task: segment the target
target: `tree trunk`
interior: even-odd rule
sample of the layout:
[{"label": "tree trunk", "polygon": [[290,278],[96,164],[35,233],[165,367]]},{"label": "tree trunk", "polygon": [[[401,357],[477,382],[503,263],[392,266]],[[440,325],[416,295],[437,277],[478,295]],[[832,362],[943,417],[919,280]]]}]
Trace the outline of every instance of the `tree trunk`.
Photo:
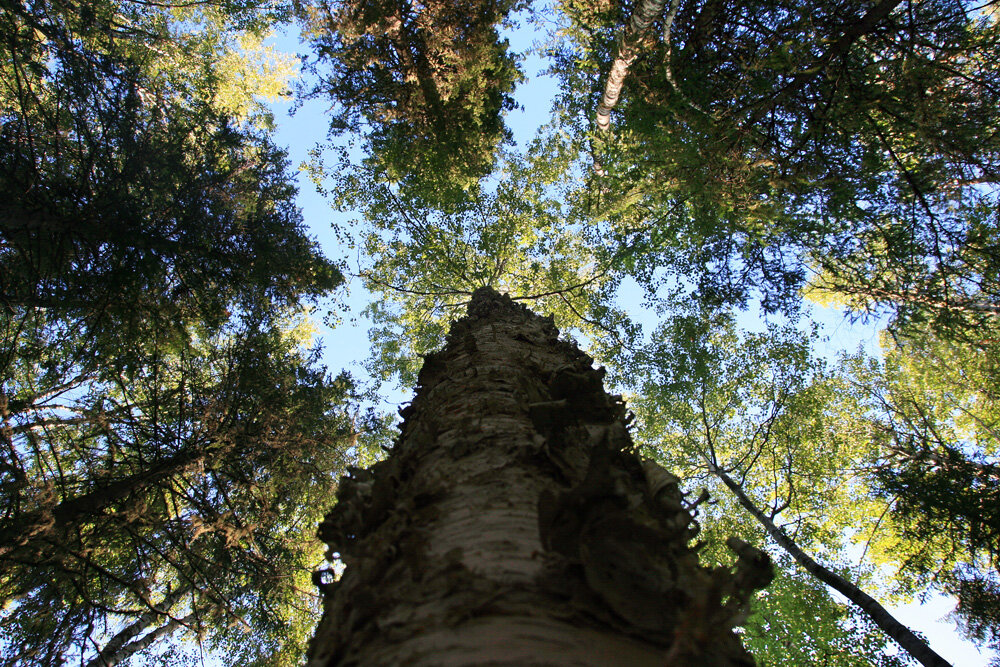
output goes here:
[{"label": "tree trunk", "polygon": [[949,663],[934,651],[919,637],[899,621],[877,601],[856,585],[817,562],[807,554],[750,499],[739,484],[723,471],[713,466],[713,472],[734,494],[740,503],[766,530],[771,537],[802,567],[820,581],[842,594],[870,618],[872,622],[890,637],[914,659],[927,667],[952,667]]},{"label": "tree trunk", "polygon": [[663,12],[666,0],[638,0],[629,21],[618,40],[615,59],[610,69],[601,100],[597,108],[597,127],[604,132],[610,129],[610,111],[617,104],[628,69],[640,53],[640,41],[654,20]]},{"label": "tree trunk", "polygon": [[575,345],[560,340],[551,319],[538,317],[487,287],[473,296],[468,316],[454,323],[444,350],[426,357],[413,403],[403,410],[402,431],[388,458],[367,470],[352,469],[341,481],[337,503],[321,525],[320,535],[346,567],[339,581],[321,581],[325,610],[310,648],[310,665],[630,665],[753,665],[731,628],[741,619],[751,593],[769,582],[772,567],[764,554],[735,539],[729,542],[739,557],[734,568],[702,568],[689,542],[698,531],[673,475],[635,455],[626,427],[624,403],[603,391],[602,372]]}]

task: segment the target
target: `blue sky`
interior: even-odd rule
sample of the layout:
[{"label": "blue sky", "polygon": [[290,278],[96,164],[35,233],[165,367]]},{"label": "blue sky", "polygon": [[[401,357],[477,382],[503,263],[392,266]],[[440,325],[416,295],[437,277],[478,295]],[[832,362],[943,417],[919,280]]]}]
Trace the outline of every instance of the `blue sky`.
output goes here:
[{"label": "blue sky", "polygon": [[[972,644],[961,639],[953,623],[944,619],[955,605],[949,598],[935,596],[923,603],[917,602],[891,610],[902,623],[927,636],[933,648],[957,667],[985,667],[990,661],[990,652],[980,653]],[[359,314],[371,298],[355,278],[350,285],[350,294],[345,303],[348,308],[340,325],[332,330],[320,325],[320,337],[325,348],[324,361],[333,373],[345,368],[359,377],[367,377],[360,365],[369,354],[368,324]],[[508,113],[507,121],[520,148],[525,147],[540,125],[548,120],[555,84],[550,78],[538,75],[546,63],[536,55],[529,55],[522,64],[528,80],[518,88],[516,98],[521,108]],[[272,105],[278,125],[276,139],[278,144],[287,147],[293,166],[306,160],[308,151],[326,138],[326,104],[318,100],[307,101],[292,117],[288,112],[290,105]],[[832,355],[842,350],[855,350],[860,346],[870,353],[878,353],[877,326],[849,323],[838,311],[816,307],[812,316],[822,324],[827,340],[825,352]],[[316,191],[305,175],[299,173],[300,191],[299,202],[311,235],[318,239],[329,257],[339,259],[345,255],[330,229],[337,214]],[[510,34],[512,48],[519,53],[527,50],[540,35],[529,25],[524,25]],[[641,295],[638,290],[624,290],[623,303],[633,315],[643,312]],[[276,40],[277,47],[286,52],[306,52],[308,47],[299,45],[293,32]],[[382,397],[382,409],[390,410],[408,398],[405,392],[386,390]],[[643,325],[648,329],[656,323],[650,316]],[[743,325],[753,329],[753,321],[744,321]]]}]

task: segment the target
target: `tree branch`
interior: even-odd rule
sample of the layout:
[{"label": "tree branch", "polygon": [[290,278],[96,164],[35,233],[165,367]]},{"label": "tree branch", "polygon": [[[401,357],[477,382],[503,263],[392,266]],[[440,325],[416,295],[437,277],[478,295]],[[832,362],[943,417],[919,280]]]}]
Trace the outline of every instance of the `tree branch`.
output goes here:
[{"label": "tree branch", "polygon": [[723,471],[716,467],[713,471],[716,475],[732,492],[740,503],[765,529],[772,539],[788,553],[803,568],[822,582],[842,594],[864,613],[881,629],[912,657],[926,667],[951,667],[951,665],[934,651],[920,638],[899,621],[877,601],[858,587],[824,566],[818,563],[801,549],[789,536],[760,510],[739,485]]}]

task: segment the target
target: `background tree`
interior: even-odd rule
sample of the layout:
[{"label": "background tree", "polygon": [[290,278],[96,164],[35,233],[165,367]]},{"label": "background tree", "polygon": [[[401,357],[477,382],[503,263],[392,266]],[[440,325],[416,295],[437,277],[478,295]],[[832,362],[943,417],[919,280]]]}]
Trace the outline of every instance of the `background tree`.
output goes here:
[{"label": "background tree", "polygon": [[[991,354],[995,334],[996,136],[998,30],[994,6],[960,2],[843,4],[835,3],[677,2],[668,2],[658,20],[660,40],[647,45],[631,65],[608,133],[593,131],[593,116],[615,54],[614,37],[633,8],[604,3],[563,3],[569,39],[556,48],[554,68],[563,84],[561,130],[568,131],[562,150],[583,150],[589,140],[605,174],[592,176],[578,186],[591,194],[576,200],[615,243],[620,268],[646,287],[648,296],[667,312],[688,298],[703,303],[707,312],[759,302],[765,312],[800,308],[802,286],[809,282],[808,297],[846,305],[854,315],[888,314],[890,331],[901,343],[894,356],[920,355],[928,344],[969,360]],[[934,510],[922,493],[948,477],[928,475],[926,455],[900,452],[919,420],[904,424],[898,436],[874,381],[851,392],[869,421],[859,426],[875,446],[862,460],[883,478],[867,480],[868,497],[890,504],[885,533],[920,540],[913,521],[927,526],[950,511],[946,503]],[[948,434],[938,460],[949,448],[980,468],[992,464],[992,445],[968,431]],[[949,392],[921,392],[906,410],[951,422],[957,409]],[[967,542],[960,548],[967,577],[991,577],[989,565],[973,556]],[[931,573],[903,557],[895,577],[912,584]],[[937,542],[926,558],[941,573],[954,563],[945,544]],[[996,380],[989,379],[967,399],[979,409]],[[991,423],[985,412],[971,410],[982,425]],[[723,405],[709,418],[725,422]],[[959,485],[958,462],[948,483]],[[988,365],[979,364],[977,373],[993,373]],[[976,487],[988,498],[989,484]]]},{"label": "background tree", "polygon": [[[148,51],[171,43],[166,9],[136,25],[114,5],[99,7],[103,22],[77,29],[76,8],[41,4],[2,13],[6,28],[3,87],[2,162],[2,291],[8,313],[15,308],[54,308],[79,321],[102,345],[117,346],[146,337],[149,327],[183,331],[190,322],[220,323],[253,293],[260,303],[291,305],[331,290],[342,279],[337,270],[304,235],[283,155],[264,135],[226,115],[204,99],[210,92],[190,98],[186,93],[221,76],[217,72],[176,89],[171,77],[160,73],[166,64],[132,55],[143,37]],[[132,26],[123,37],[112,29],[120,23]],[[186,55],[168,52],[167,59]],[[211,72],[211,58],[202,64]]]},{"label": "background tree", "polygon": [[298,7],[305,35],[318,56],[310,69],[321,77],[311,95],[329,96],[337,106],[330,125],[334,133],[365,131],[369,156],[390,181],[411,188],[431,202],[443,204],[460,197],[492,169],[497,148],[512,138],[501,116],[515,106],[511,94],[516,83],[522,79],[515,55],[508,52],[508,41],[499,37],[498,28],[524,4],[513,0],[412,3],[408,0],[388,0],[377,2],[304,2]]},{"label": "background tree", "polygon": [[610,126],[610,114],[617,102],[629,67],[640,54],[643,46],[642,41],[647,35],[649,28],[664,10],[664,2],[660,0],[650,0],[636,4],[626,25],[619,38],[615,58],[610,67],[601,100],[597,108],[597,127],[606,132]]},{"label": "background tree", "polygon": [[[872,542],[886,540],[876,521],[884,512],[878,497],[861,474],[880,455],[879,441],[849,425],[856,401],[841,378],[830,374],[810,356],[809,340],[792,327],[769,326],[764,332],[738,335],[728,317],[678,316],[655,333],[650,346],[642,396],[637,402],[637,414],[643,427],[639,436],[651,453],[693,476],[704,478],[721,504],[707,518],[719,518],[730,530],[738,515],[751,523],[750,534],[761,532],[801,568],[848,599],[856,607],[854,614],[868,617],[854,627],[859,634],[874,625],[894,639],[910,656],[926,665],[948,665],[865,590],[876,582],[822,562],[846,562],[845,547],[852,542],[867,541],[866,554]],[[817,623],[817,636],[829,641],[838,635]],[[827,622],[835,625],[842,620],[835,615]]]},{"label": "background tree", "polygon": [[[620,242],[637,253],[653,253],[662,269],[691,277],[704,299],[741,304],[756,293],[768,309],[795,307],[798,289],[815,266],[823,269],[827,282],[865,292],[871,301],[937,312],[991,310],[992,274],[984,252],[994,235],[997,150],[995,127],[997,24],[992,8],[954,1],[918,3],[759,2],[694,1],[669,3],[658,22],[663,39],[647,47],[630,68],[611,137],[598,132],[593,140],[605,147],[598,157],[607,173],[592,211],[613,221]],[[554,55],[565,93],[561,101],[571,127],[587,130],[576,118],[591,118],[610,58],[612,37],[626,10],[599,3],[565,3],[570,37]]]},{"label": "background tree", "polygon": [[236,56],[240,46],[265,54],[260,38],[277,17],[254,3],[179,4],[34,2],[0,7],[0,164],[0,382],[3,451],[0,455],[2,654],[6,664],[118,663],[144,651],[175,651],[159,641],[180,630],[226,649],[236,662],[294,662],[301,650],[314,602],[307,575],[317,559],[308,512],[331,487],[330,471],[340,468],[363,423],[350,417],[351,381],[330,378],[302,335],[289,333],[303,308],[342,282],[341,274],[304,233],[283,154],[272,145],[255,94],[272,92],[285,66],[275,57],[253,66]]},{"label": "background tree", "polygon": [[586,222],[569,216],[550,180],[561,168],[551,161],[535,161],[505,154],[482,192],[461,204],[442,211],[404,189],[393,187],[369,164],[352,164],[347,153],[340,153],[331,165],[318,158],[312,165],[312,177],[330,194],[334,208],[347,215],[336,225],[337,235],[359,251],[357,274],[375,297],[365,310],[374,325],[370,331],[374,346],[368,369],[383,380],[398,375],[403,388],[415,384],[420,356],[441,346],[449,321],[467,306],[471,294],[481,286],[507,290],[515,300],[531,301],[533,308],[552,314],[560,324],[590,338],[622,340],[632,333],[623,312],[607,305],[615,290],[608,258],[594,253],[586,240]]},{"label": "background tree", "polygon": [[885,338],[886,355],[882,363],[856,358],[851,360],[852,377],[865,391],[870,428],[884,440],[883,456],[873,473],[875,489],[894,505],[891,520],[895,531],[909,539],[895,549],[911,573],[932,579],[936,586],[959,599],[956,612],[971,638],[996,647],[995,619],[1000,605],[997,588],[1000,523],[996,513],[998,432],[996,354],[992,348],[976,349],[933,334],[933,326],[926,325],[921,336],[910,327],[908,337]]},{"label": "background tree", "polygon": [[303,351],[294,336],[260,323],[228,328],[207,339],[149,345],[141,362],[127,370],[98,366],[90,378],[55,373],[53,367],[68,362],[55,340],[22,335],[17,363],[5,382],[3,480],[4,514],[0,523],[0,578],[3,582],[3,655],[5,664],[56,664],[72,655],[96,665],[115,664],[180,630],[207,637],[208,645],[223,648],[234,662],[295,663],[314,610],[309,596],[310,574],[320,557],[311,537],[317,514],[308,512],[334,490],[328,471],[342,468],[348,443],[356,443],[358,427],[340,407],[348,400],[349,378],[331,379],[315,362],[316,352]]},{"label": "background tree", "polygon": [[[792,563],[780,557],[776,559],[776,578],[755,600],[751,614],[743,624],[743,642],[761,665],[817,665],[828,664],[889,667],[907,664],[902,654],[888,652],[885,634],[857,612],[853,606],[843,604],[832,597],[826,587],[810,575],[796,570]],[[740,511],[733,506],[733,513]]]}]

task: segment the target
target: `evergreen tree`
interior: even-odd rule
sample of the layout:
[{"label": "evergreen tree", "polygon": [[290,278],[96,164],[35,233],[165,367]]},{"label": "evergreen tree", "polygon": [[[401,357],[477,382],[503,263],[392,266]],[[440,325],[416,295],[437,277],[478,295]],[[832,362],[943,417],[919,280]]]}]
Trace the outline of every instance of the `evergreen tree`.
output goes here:
[{"label": "evergreen tree", "polygon": [[[604,176],[594,183],[601,196],[590,203],[594,215],[608,218],[618,241],[634,255],[647,255],[663,269],[693,281],[705,302],[739,304],[759,296],[767,309],[795,309],[801,284],[819,271],[818,284],[902,314],[962,321],[969,330],[996,312],[996,188],[1000,150],[995,130],[1000,28],[994,10],[958,0],[911,3],[776,2],[680,1],[668,2],[630,66],[608,132],[590,132]],[[562,3],[570,24],[556,54],[566,126],[580,133],[589,129],[579,118],[593,119],[597,96],[611,84],[615,35],[626,20],[625,9],[602,3]]]},{"label": "evergreen tree", "polygon": [[507,40],[499,37],[498,28],[519,5],[513,0],[487,0],[413,3],[408,0],[381,0],[377,2],[331,2],[324,0],[299,7],[305,33],[316,52],[317,60],[312,69],[321,76],[313,94],[331,97],[337,107],[330,124],[335,133],[365,131],[372,160],[383,167],[390,180],[411,188],[432,203],[446,204],[458,199],[492,169],[498,147],[511,138],[501,115],[515,106],[510,92],[522,77],[515,56],[509,53]]},{"label": "evergreen tree", "polygon": [[[5,664],[114,664],[152,652],[170,658],[180,646],[163,641],[179,631],[225,649],[236,663],[293,663],[301,652],[314,600],[308,592],[309,572],[317,559],[307,508],[331,491],[332,477],[364,423],[350,418],[351,381],[327,376],[297,321],[302,310],[343,281],[340,272],[305,234],[283,154],[270,143],[251,88],[236,92],[246,70],[233,57],[237,33],[256,39],[277,18],[255,3],[163,4],[104,2],[81,5],[41,1],[0,6],[0,356],[0,499],[0,653]],[[267,63],[258,72],[263,80],[274,74]]]}]

